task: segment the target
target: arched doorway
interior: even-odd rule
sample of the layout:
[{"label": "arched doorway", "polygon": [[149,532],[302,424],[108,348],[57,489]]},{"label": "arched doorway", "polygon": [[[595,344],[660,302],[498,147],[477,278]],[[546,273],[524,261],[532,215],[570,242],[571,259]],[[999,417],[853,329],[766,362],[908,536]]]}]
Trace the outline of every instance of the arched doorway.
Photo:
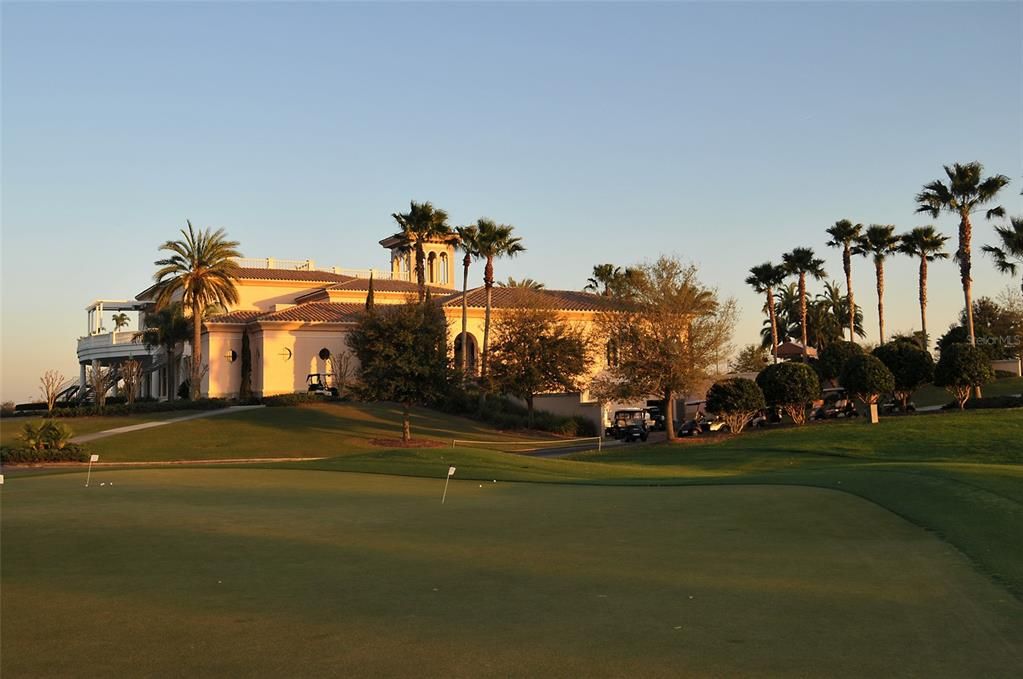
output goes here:
[{"label": "arched doorway", "polygon": [[[465,343],[468,349],[467,358],[467,371],[470,376],[476,376],[478,372],[478,345],[475,338],[472,334],[467,332],[465,335],[466,339]],[[461,371],[462,361],[462,336],[460,332],[455,338],[454,347],[454,368]]]}]

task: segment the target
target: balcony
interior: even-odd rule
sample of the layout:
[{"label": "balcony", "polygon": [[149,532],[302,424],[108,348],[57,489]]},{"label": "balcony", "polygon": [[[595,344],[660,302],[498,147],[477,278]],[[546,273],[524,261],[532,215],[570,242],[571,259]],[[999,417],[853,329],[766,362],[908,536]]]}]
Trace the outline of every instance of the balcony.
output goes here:
[{"label": "balcony", "polygon": [[133,341],[137,333],[133,331],[96,334],[79,338],[77,350],[78,359],[80,363],[90,362],[94,360],[105,361],[149,357],[159,351],[155,347],[153,351],[147,349],[144,343]]}]

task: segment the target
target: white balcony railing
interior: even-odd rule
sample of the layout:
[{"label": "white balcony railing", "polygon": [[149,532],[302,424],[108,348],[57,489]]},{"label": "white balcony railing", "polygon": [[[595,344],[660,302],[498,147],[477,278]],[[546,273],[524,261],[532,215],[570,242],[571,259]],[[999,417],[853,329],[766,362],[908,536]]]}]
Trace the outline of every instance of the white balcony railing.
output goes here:
[{"label": "white balcony railing", "polygon": [[304,260],[269,258],[236,258],[235,260],[240,267],[248,268],[311,271],[320,271],[359,278],[369,278],[372,272],[373,277],[379,279],[391,279],[391,272],[387,270],[372,269],[343,268],[334,266],[328,267],[317,267],[316,262],[310,259]]}]

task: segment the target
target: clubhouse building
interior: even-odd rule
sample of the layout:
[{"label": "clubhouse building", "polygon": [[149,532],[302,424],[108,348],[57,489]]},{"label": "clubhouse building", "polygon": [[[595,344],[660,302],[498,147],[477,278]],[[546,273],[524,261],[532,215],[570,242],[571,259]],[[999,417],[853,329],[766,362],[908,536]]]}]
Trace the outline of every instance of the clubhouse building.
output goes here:
[{"label": "clubhouse building", "polygon": [[[393,235],[379,242],[390,254],[390,270],[318,268],[313,260],[240,259],[237,274],[238,302],[221,314],[204,319],[202,334],[202,360],[208,367],[200,389],[204,397],[236,398],[241,390],[243,342],[249,344],[251,391],[256,397],[308,391],[308,376],[331,373],[331,360],[349,352],[346,336],[365,307],[372,279],[374,305],[398,304],[417,294],[413,256],[403,235]],[[188,342],[180,343],[170,357],[165,349],[141,344],[137,331],[107,332],[103,316],[109,312],[137,312],[139,329],[145,326],[145,314],[154,310],[154,287],[149,287],[131,300],[96,300],[87,307],[88,334],[77,341],[81,384],[86,384],[86,366],[114,366],[131,357],[143,365],[142,395],[163,400],[175,393],[188,371],[185,365],[191,353]],[[463,350],[470,370],[478,375],[480,347],[482,343],[486,295],[483,286],[470,289],[467,295],[467,331],[464,348],[461,337],[462,295],[456,288],[456,235],[424,243],[427,286],[433,299],[441,305],[449,324],[449,334],[455,365],[460,365]],[[567,321],[590,325],[607,303],[604,297],[580,291],[540,290],[535,292]],[[603,419],[600,405],[583,394],[550,394],[537,400],[537,408],[565,414],[584,414],[599,422]],[[518,290],[511,288],[495,287],[492,292],[494,317],[516,304]]]}]

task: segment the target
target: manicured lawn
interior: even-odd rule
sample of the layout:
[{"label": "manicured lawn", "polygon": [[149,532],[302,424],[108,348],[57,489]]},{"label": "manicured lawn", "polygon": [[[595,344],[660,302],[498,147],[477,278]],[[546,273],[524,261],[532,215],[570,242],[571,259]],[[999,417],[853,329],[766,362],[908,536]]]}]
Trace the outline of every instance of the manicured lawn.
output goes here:
[{"label": "manicured lawn", "polygon": [[[185,416],[197,411],[168,411],[145,414],[125,416],[109,416],[105,417],[95,416],[75,418],[57,418],[53,421],[67,425],[75,435],[86,434],[124,426]],[[0,445],[8,446],[18,444],[17,438],[26,423],[41,424],[45,419],[34,417],[0,418]]]},{"label": "manicured lawn", "polygon": [[80,473],[12,478],[3,489],[3,676],[781,676],[1014,676],[1023,660],[1023,606],[942,540],[853,495],[817,488],[758,486],[644,488],[454,481],[442,507],[442,480],[287,469],[100,469],[88,490]]},{"label": "manicured lawn", "polygon": [[[949,404],[953,399],[945,389],[930,385],[925,385],[914,394],[913,400],[917,407]],[[1023,378],[1014,377],[1012,378],[1004,378],[993,381],[983,388],[982,393],[986,397],[1023,394]]]},{"label": "manicured lawn", "polygon": [[[401,438],[401,412],[398,406],[326,403],[298,407],[266,408],[177,423],[163,428],[117,435],[89,443],[88,447],[101,455],[103,461],[155,461],[269,457],[328,457],[356,452],[382,450],[370,440]],[[415,437],[450,443],[451,439],[513,440],[523,438],[503,434],[475,421],[417,408],[413,418],[413,433]]]}]

